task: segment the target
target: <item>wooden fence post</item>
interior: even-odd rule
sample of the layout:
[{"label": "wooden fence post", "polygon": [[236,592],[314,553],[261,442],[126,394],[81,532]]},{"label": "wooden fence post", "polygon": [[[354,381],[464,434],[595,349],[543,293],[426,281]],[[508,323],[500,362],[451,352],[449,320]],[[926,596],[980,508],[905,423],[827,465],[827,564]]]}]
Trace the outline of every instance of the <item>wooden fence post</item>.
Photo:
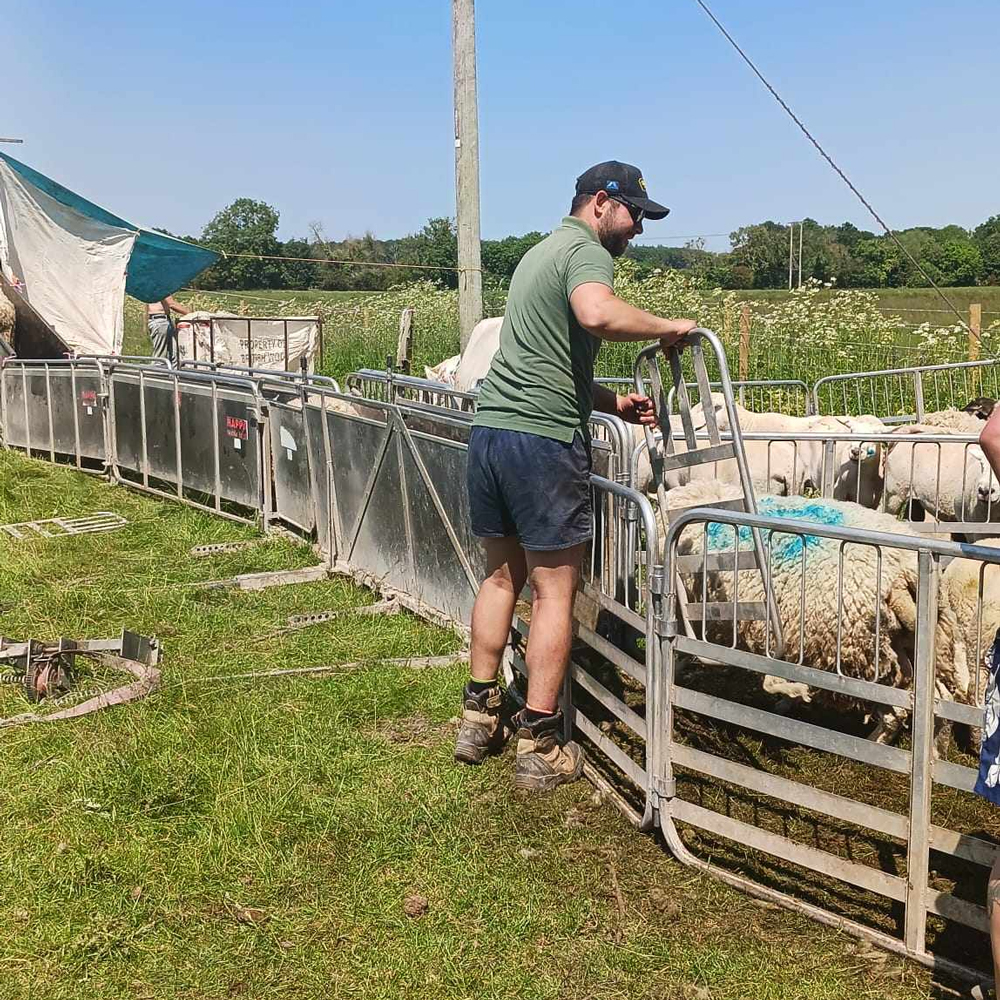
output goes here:
[{"label": "wooden fence post", "polygon": [[397,346],[396,359],[397,368],[408,372],[411,359],[413,330],[413,323],[414,311],[413,307],[406,307],[401,312],[399,324],[399,333]]},{"label": "wooden fence post", "polygon": [[981,304],[975,303],[969,305],[969,328],[968,351],[968,359],[971,361],[979,360],[981,343],[980,344],[981,332],[982,308]]},{"label": "wooden fence post", "polygon": [[746,380],[748,376],[750,344],[750,332],[751,328],[750,307],[749,303],[745,302],[741,304],[738,374],[739,380]]}]

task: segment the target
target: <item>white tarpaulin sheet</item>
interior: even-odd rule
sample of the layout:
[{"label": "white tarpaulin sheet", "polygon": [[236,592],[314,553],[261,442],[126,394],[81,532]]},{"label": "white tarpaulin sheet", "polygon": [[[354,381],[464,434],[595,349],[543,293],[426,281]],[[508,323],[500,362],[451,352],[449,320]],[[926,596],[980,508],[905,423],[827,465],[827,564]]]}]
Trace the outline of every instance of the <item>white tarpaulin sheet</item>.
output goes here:
[{"label": "white tarpaulin sheet", "polygon": [[123,337],[126,270],[138,232],[100,222],[58,201],[25,180],[0,159],[0,266],[8,280],[15,276],[23,282],[25,299],[44,317],[63,341],[78,353],[118,353]]},{"label": "white tarpaulin sheet", "polygon": [[195,312],[177,321],[179,358],[212,361],[222,364],[281,370],[299,371],[301,359],[305,358],[308,371],[312,372],[318,348],[319,319],[315,317],[264,318],[256,317],[239,317],[223,313]]}]

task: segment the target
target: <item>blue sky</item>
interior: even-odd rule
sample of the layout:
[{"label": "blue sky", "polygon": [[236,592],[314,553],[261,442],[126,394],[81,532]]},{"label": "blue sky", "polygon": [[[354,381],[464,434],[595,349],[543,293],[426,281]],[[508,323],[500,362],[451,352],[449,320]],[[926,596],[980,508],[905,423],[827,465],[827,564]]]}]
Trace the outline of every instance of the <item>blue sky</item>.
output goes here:
[{"label": "blue sky", "polygon": [[[280,209],[282,238],[307,234],[310,222],[319,221],[331,239],[371,230],[384,238],[415,231],[431,216],[455,214],[449,0],[285,0],[281,3],[176,0],[168,5],[106,0],[0,1],[8,37],[0,135],[22,136],[26,144],[3,149],[107,207],[140,223],[196,235],[215,212],[240,195],[263,199]],[[691,0],[477,0],[483,236],[551,229],[567,208],[576,175],[593,162],[614,157],[640,165],[652,196],[673,207],[671,217],[646,229],[667,242],[699,234],[725,233],[751,221],[811,218],[873,227],[863,210]],[[892,226],[974,224],[1000,211],[995,51],[1000,15],[997,0],[867,0],[712,0],[713,9]]]}]

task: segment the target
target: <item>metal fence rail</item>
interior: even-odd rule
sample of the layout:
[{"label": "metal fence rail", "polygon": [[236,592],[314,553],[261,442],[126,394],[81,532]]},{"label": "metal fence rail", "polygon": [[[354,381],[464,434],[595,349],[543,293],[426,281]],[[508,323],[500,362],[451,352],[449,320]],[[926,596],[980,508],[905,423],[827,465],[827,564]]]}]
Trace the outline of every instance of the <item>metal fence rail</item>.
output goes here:
[{"label": "metal fence rail", "polygon": [[819,379],[814,385],[812,394],[815,412],[819,414],[872,414],[887,422],[921,421],[926,413],[949,408],[962,408],[969,401],[982,396],[1000,399],[1000,359],[991,359],[959,363],[901,368],[827,376]]}]

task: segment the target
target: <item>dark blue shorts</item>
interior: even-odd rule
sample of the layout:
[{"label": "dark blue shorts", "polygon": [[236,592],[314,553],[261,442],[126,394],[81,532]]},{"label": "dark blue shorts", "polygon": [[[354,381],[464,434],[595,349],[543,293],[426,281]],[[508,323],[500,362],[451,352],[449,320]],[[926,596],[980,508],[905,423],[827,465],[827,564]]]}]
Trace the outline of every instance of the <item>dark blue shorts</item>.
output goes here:
[{"label": "dark blue shorts", "polygon": [[592,535],[592,506],[589,479],[591,464],[589,442],[578,432],[570,444],[530,433],[474,426],[469,439],[467,477],[473,534],[483,538],[517,537],[523,547],[530,551],[560,550],[588,541]]}]

